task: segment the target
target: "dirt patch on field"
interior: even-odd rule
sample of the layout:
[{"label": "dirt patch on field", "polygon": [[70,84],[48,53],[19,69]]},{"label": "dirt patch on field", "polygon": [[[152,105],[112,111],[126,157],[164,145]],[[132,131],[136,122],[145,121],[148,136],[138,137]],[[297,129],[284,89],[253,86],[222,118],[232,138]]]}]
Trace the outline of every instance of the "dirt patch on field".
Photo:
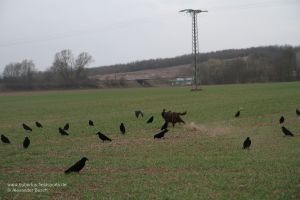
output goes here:
[{"label": "dirt patch on field", "polygon": [[211,137],[216,137],[220,135],[229,134],[234,131],[238,131],[238,127],[234,127],[227,125],[219,124],[218,126],[210,125],[199,124],[192,122],[187,124],[183,125],[183,129],[179,131],[172,128],[169,129],[169,132],[166,133],[164,138],[160,139],[154,139],[153,136],[155,134],[144,135],[138,138],[127,138],[125,134],[125,136],[116,136],[116,138],[111,137],[112,142],[103,142],[99,139],[90,142],[86,147],[80,147],[84,150],[88,151],[92,149],[96,149],[102,147],[110,148],[119,147],[133,146],[152,145],[159,142],[175,143],[179,140],[188,140],[197,138],[202,136]]},{"label": "dirt patch on field", "polygon": [[196,122],[190,122],[192,123],[185,124],[184,127],[189,130],[196,132],[198,132],[202,134],[206,134],[210,131],[209,130],[205,125],[199,124],[194,123]]},{"label": "dirt patch on field", "polygon": [[170,168],[158,167],[153,167],[135,168],[126,168],[110,167],[107,167],[103,168],[92,168],[88,169],[89,172],[98,173],[109,173],[107,174],[114,173],[148,173],[152,174],[155,173],[165,173],[171,171],[171,169]]},{"label": "dirt patch on field", "polygon": [[40,90],[18,91],[0,91],[0,96],[25,96],[38,95],[43,94],[58,93],[75,92],[85,92],[96,91],[100,90],[98,88],[96,89],[81,89],[75,88],[77,89],[63,89],[59,90],[55,89],[51,90]]},{"label": "dirt patch on field", "polygon": [[[123,167],[101,167],[103,168],[95,167],[91,167],[88,163],[80,173],[104,173],[108,174],[123,173],[135,173],[152,174],[173,173],[196,172],[205,170],[206,171],[222,173],[226,172],[227,173],[238,173],[247,171],[248,172],[253,172],[253,169],[243,169],[217,168],[212,168],[192,167],[169,168],[167,167],[135,167],[131,168]],[[10,168],[11,167],[0,168],[0,173],[20,173],[25,174],[50,173],[54,173],[63,174],[65,169],[60,167],[28,167],[18,168],[14,167]]]},{"label": "dirt patch on field", "polygon": [[5,168],[0,168],[0,173],[19,173],[23,174],[28,173],[34,174],[35,173],[63,173],[65,169],[57,167],[16,167],[3,167]]},{"label": "dirt patch on field", "polygon": [[184,125],[184,128],[189,132],[198,134],[202,135],[213,136],[213,137],[215,136],[227,134],[233,131],[234,131],[235,128],[228,125],[222,125],[224,126],[218,125],[212,125],[208,126],[203,124],[198,124],[194,122],[190,122],[190,123]]},{"label": "dirt patch on field", "polygon": [[117,146],[132,145],[136,146],[137,145],[142,145],[151,143],[153,140],[153,139],[150,135],[150,138],[139,138],[135,139],[121,140],[116,140],[113,144],[112,142],[112,146]]},{"label": "dirt patch on field", "polygon": [[90,168],[86,169],[86,171],[94,173],[108,173],[106,174],[114,173],[112,174],[119,173],[133,173],[152,174],[175,173],[184,173],[188,172],[193,173],[191,172],[207,171],[213,173],[239,173],[243,172],[252,173],[254,172],[254,170],[250,168],[237,169],[225,168],[204,168],[200,166],[198,167],[179,167],[175,168],[161,167],[151,167],[135,168],[115,167],[95,168]]}]

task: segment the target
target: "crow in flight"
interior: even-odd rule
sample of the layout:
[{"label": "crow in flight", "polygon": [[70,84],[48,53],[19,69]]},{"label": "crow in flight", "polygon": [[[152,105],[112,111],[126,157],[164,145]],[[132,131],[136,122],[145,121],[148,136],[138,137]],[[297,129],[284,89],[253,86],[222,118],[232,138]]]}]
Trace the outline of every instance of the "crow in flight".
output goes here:
[{"label": "crow in flight", "polygon": [[100,132],[96,133],[103,142],[106,141],[113,141],[105,135],[99,131]]},{"label": "crow in flight", "polygon": [[296,114],[299,116],[300,116],[300,112],[297,108],[296,110]]},{"label": "crow in flight", "polygon": [[69,123],[66,123],[63,129],[64,130],[68,130],[69,128]]},{"label": "crow in flight", "polygon": [[32,129],[33,128],[31,128],[27,125],[24,123],[22,124],[23,128],[27,131],[30,131],[31,133]]},{"label": "crow in flight", "polygon": [[25,137],[24,141],[23,142],[23,148],[25,149],[29,147],[30,143],[30,141],[28,137]]},{"label": "crow in flight", "polygon": [[279,122],[280,124],[284,123],[285,119],[283,116],[281,116]]},{"label": "crow in flight", "polygon": [[154,119],[154,116],[151,116],[147,121],[147,123],[152,123]]},{"label": "crow in flight", "polygon": [[162,126],[160,130],[163,130],[168,128],[168,122],[165,122]]},{"label": "crow in flight", "polygon": [[42,124],[37,121],[35,123],[38,128],[43,128]]},{"label": "crow in flight", "polygon": [[142,111],[138,110],[139,111],[135,111],[135,114],[136,118],[139,118],[139,116],[143,117],[144,115]]},{"label": "crow in flight", "polygon": [[94,122],[91,120],[89,120],[88,124],[89,122],[89,126],[94,126]]},{"label": "crow in flight", "polygon": [[243,144],[243,149],[249,149],[251,144],[251,141],[249,137],[247,137]]},{"label": "crow in flight", "polygon": [[82,170],[85,165],[85,164],[88,159],[85,157],[82,158],[82,159],[77,162],[63,173],[68,174],[72,172],[76,172],[78,173]]},{"label": "crow in flight", "polygon": [[62,135],[69,135],[65,130],[59,127],[59,133]]},{"label": "crow in flight", "polygon": [[120,126],[120,130],[122,134],[125,134],[126,130],[125,131],[125,127],[123,123],[121,123]]},{"label": "crow in flight", "polygon": [[154,135],[154,140],[155,138],[159,139],[164,137],[165,133],[169,132],[168,131],[168,129],[165,129],[160,132]]},{"label": "crow in flight", "polygon": [[286,128],[283,126],[281,128],[283,133],[287,136],[294,136],[294,134]]},{"label": "crow in flight", "polygon": [[2,134],[1,135],[1,140],[3,143],[10,144],[10,140],[5,136]]}]

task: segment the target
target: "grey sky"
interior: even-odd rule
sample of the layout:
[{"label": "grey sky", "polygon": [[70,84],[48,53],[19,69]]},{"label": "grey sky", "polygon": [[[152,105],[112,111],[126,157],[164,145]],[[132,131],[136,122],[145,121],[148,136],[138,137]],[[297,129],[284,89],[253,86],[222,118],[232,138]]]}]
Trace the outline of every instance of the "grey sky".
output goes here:
[{"label": "grey sky", "polygon": [[38,69],[43,70],[51,66],[55,53],[65,49],[71,49],[75,55],[83,51],[89,52],[95,58],[91,66],[99,66],[160,57],[170,57],[191,53],[191,17],[178,11],[185,8],[206,9],[210,12],[201,14],[198,19],[199,29],[199,40],[200,52],[214,51],[231,48],[242,48],[254,46],[279,44],[300,45],[300,0],[183,0],[109,0],[105,1],[99,0],[0,0],[0,73],[8,62],[18,62],[24,59],[32,59]]}]

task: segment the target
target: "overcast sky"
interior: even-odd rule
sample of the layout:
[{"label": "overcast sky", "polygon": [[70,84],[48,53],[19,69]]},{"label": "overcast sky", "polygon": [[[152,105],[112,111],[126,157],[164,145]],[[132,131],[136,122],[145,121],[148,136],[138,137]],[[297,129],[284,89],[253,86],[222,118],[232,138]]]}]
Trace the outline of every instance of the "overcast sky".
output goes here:
[{"label": "overcast sky", "polygon": [[183,0],[55,0],[0,0],[0,73],[9,62],[19,62],[25,59],[32,59],[39,70],[43,70],[51,66],[55,53],[65,49],[71,49],[76,56],[83,51],[89,52],[93,56],[94,60],[90,67],[130,62],[145,59],[171,57],[191,53],[191,18],[186,14],[177,12],[184,8],[207,9],[209,13],[201,13],[198,18],[199,42],[200,52],[205,52],[233,48],[242,48],[265,45],[300,45],[300,0]]}]

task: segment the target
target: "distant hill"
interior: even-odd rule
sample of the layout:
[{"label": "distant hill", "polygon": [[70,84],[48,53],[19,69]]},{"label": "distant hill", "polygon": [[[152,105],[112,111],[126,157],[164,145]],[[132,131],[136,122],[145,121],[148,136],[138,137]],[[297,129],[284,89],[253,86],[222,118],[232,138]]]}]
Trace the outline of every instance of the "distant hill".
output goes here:
[{"label": "distant hill", "polygon": [[[106,74],[128,72],[132,72],[144,70],[173,67],[181,65],[188,65],[192,62],[192,57],[191,53],[186,55],[183,55],[170,58],[161,58],[145,60],[141,61],[137,61],[124,64],[118,64],[107,66],[103,66],[91,68],[87,69],[89,75],[102,74]],[[198,59],[199,63],[208,61],[210,59],[218,59],[222,60],[248,56],[250,55],[259,54],[263,56],[271,53],[275,53],[291,47],[289,46],[267,46],[263,47],[254,47],[242,49],[231,49],[211,52],[205,53],[199,53]],[[294,49],[300,50],[300,47],[294,47]]]},{"label": "distant hill", "polygon": [[129,80],[131,81],[139,79],[152,79],[150,80],[157,79],[173,79],[177,77],[192,77],[192,69],[189,63],[188,65],[183,65],[166,67],[153,69],[148,69],[129,72],[112,73],[92,75],[90,77],[101,81],[117,79]]},{"label": "distant hill", "polygon": [[[213,52],[203,53],[199,54],[198,58],[202,85],[203,84],[245,83],[250,82],[267,82],[290,81],[300,80],[300,70],[297,66],[296,59],[296,52],[300,50],[300,47],[287,46],[275,46],[255,47],[243,49],[232,49]],[[119,64],[108,66],[99,67],[87,69],[87,72],[90,78],[102,81],[107,80],[126,80],[131,81],[139,79],[161,79],[170,80],[179,77],[193,77],[193,68],[191,67],[192,55],[190,54],[169,58],[162,58],[139,61],[123,64]]]}]

